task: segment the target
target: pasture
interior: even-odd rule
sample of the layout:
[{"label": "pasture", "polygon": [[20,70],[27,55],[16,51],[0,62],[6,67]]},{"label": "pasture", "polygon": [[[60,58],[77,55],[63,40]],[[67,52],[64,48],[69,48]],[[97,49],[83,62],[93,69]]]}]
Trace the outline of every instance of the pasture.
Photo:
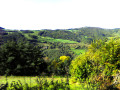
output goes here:
[{"label": "pasture", "polygon": [[79,55],[85,53],[86,50],[84,49],[72,49],[73,52],[77,55]]}]

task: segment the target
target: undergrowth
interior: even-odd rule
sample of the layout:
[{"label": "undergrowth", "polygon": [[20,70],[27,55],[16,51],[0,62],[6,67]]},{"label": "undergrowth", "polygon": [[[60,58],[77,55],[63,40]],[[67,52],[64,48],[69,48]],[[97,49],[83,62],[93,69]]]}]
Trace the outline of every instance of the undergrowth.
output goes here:
[{"label": "undergrowth", "polygon": [[6,80],[6,84],[2,84],[0,87],[0,90],[98,90],[98,86],[99,88],[98,84],[84,83],[78,83],[80,84],[74,83],[70,83],[70,79],[68,78],[67,77],[64,81],[63,79],[58,80],[54,80],[54,78],[50,79],[52,80],[46,80],[48,79],[38,77],[35,81],[36,81],[37,84],[35,85],[31,85],[35,83],[31,83],[30,81],[30,84],[25,82],[25,84],[20,81],[21,80],[15,81],[10,82],[12,83],[8,83]]}]

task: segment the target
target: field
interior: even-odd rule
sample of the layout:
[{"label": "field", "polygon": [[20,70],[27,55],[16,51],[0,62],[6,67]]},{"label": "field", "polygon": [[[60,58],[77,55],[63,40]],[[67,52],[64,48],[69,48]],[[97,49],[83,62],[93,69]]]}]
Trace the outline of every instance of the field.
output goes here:
[{"label": "field", "polygon": [[[37,84],[36,81],[38,78],[43,79],[47,79],[49,81],[53,79],[55,80],[59,80],[63,79],[65,82],[65,78],[61,77],[63,78],[59,77],[54,77],[56,78],[48,77],[44,77],[32,76],[33,77],[29,76],[9,76],[8,75],[7,80],[10,84],[12,81],[16,81],[20,80],[22,84],[28,83],[29,85],[31,81],[32,85],[36,85]],[[0,76],[0,84],[5,84],[6,82],[6,77],[4,76]]]},{"label": "field", "polygon": [[30,34],[26,33],[23,33],[21,32],[26,38],[31,39],[33,39],[28,35],[33,35],[38,37],[37,41],[38,39],[38,41],[47,42],[55,42],[68,43],[74,43],[72,44],[77,43],[79,42],[69,40],[59,39],[55,39],[50,37],[46,37],[40,36],[38,35],[39,31],[32,31],[35,33],[28,33]]},{"label": "field", "polygon": [[72,49],[73,52],[77,55],[79,55],[85,53],[86,50],[84,49]]},{"label": "field", "polygon": [[50,39],[52,40],[48,40],[52,42],[56,42],[67,43],[79,43],[75,41],[66,40],[60,39]]},{"label": "field", "polygon": [[[31,76],[33,77],[27,76],[8,76],[7,79],[9,87],[8,85],[9,89],[12,84],[10,83],[13,83],[14,80],[14,86],[16,82],[17,85],[20,79],[20,83],[22,84],[23,88],[27,82],[28,86],[28,87],[32,87],[30,88],[38,86],[38,84],[37,79],[41,80],[39,81],[42,82],[44,84],[45,81],[46,83],[50,84],[48,88],[48,89],[50,90],[52,89],[49,89],[50,88],[52,87],[50,83],[53,81],[54,82],[54,86],[53,84],[54,87],[56,83],[57,84],[59,88],[61,84],[62,88],[61,89],[56,89],[59,90],[63,90],[65,89],[62,89],[67,87],[71,90],[86,90],[84,89],[88,90],[92,89],[91,90],[98,88],[97,87],[93,87],[84,83],[78,83],[70,82],[73,80],[70,78],[66,79],[68,78],[62,77],[41,77],[33,76],[35,77]],[[6,77],[4,76],[0,76],[0,85],[3,84],[7,83],[6,82]],[[67,83],[67,79],[68,80],[68,84],[65,83]],[[41,85],[44,86],[45,86],[45,85]],[[42,83],[40,83],[38,83],[40,84]],[[8,88],[7,90],[9,90]],[[21,88],[20,90],[22,90]],[[44,90],[43,88],[42,90]]]}]

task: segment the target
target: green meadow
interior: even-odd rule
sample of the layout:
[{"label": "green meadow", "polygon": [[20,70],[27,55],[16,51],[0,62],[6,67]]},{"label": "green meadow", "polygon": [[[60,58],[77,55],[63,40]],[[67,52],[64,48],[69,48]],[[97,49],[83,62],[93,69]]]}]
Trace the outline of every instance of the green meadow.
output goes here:
[{"label": "green meadow", "polygon": [[77,55],[79,55],[85,53],[86,50],[84,49],[72,49],[73,52]]}]

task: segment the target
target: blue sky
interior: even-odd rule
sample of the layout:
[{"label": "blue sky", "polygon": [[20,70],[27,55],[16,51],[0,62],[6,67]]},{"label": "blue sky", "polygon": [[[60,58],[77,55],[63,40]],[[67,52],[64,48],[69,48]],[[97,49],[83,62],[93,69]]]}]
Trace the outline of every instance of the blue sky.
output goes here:
[{"label": "blue sky", "polygon": [[120,0],[0,0],[0,12],[1,10],[0,17],[0,26],[5,28],[8,29],[29,29],[33,30],[46,29],[63,29],[74,28],[78,28],[86,26],[96,27],[107,28],[120,28],[120,10],[119,12],[120,7],[119,2],[120,4]]}]

